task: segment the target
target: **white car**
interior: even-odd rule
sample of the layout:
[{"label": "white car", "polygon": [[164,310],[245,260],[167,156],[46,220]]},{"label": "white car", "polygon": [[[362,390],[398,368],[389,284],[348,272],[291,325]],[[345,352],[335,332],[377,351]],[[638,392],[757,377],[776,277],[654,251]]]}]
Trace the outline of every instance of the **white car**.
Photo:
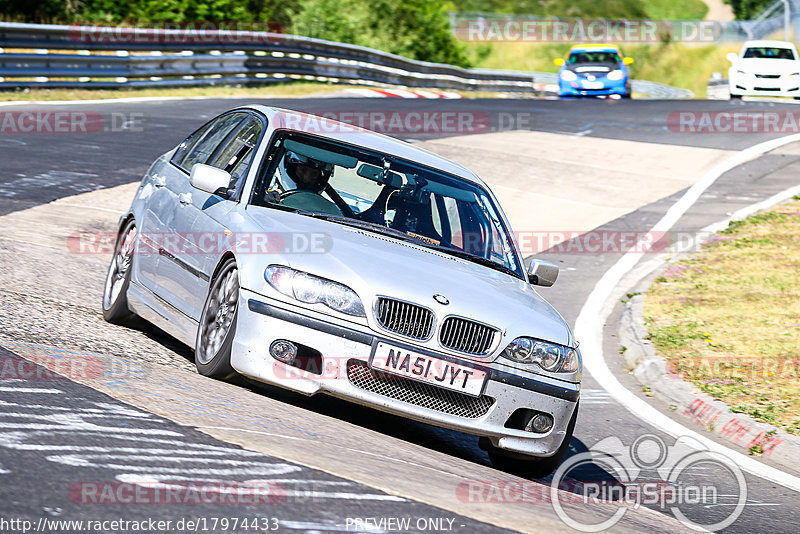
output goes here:
[{"label": "white car", "polygon": [[104,318],[120,324],[143,318],[195,348],[197,369],[206,376],[225,378],[237,372],[252,379],[310,395],[327,394],[402,416],[477,436],[495,465],[543,477],[556,468],[570,443],[578,411],[582,369],[580,351],[567,323],[533,286],[551,286],[558,276],[558,266],[534,259],[528,269],[502,210],[483,180],[465,168],[407,143],[330,120],[320,129],[320,118],[263,106],[239,107],[212,120],[153,162],[123,219],[104,293]]},{"label": "white car", "polygon": [[729,53],[726,58],[733,64],[729,70],[729,78],[730,98],[735,99],[744,96],[773,96],[794,97],[800,100],[800,62],[797,49],[793,43],[782,41],[761,40],[745,42],[739,54]]}]

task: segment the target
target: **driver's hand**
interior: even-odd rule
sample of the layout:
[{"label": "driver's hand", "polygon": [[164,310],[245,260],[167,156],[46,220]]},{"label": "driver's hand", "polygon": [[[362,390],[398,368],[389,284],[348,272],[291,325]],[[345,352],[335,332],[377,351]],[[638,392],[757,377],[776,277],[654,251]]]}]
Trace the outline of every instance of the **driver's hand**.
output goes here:
[{"label": "driver's hand", "polygon": [[272,189],[269,189],[266,194],[265,200],[270,203],[276,204],[279,203],[280,199],[280,192],[276,190]]}]

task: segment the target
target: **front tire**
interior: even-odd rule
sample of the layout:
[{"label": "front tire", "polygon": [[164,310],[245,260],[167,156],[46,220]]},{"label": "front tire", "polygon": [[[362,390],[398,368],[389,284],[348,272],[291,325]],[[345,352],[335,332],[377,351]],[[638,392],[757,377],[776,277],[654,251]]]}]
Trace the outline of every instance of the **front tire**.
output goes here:
[{"label": "front tire", "polygon": [[546,458],[535,458],[506,452],[489,445],[487,452],[492,464],[496,469],[521,476],[536,478],[542,478],[547,476],[557,469],[569,447],[570,442],[573,435],[578,413],[579,403],[575,408],[567,427],[564,439],[555,454]]},{"label": "front tire", "polygon": [[141,328],[147,324],[128,308],[127,293],[130,282],[136,242],[137,232],[135,222],[132,218],[123,227],[117,237],[113,255],[105,283],[102,306],[104,319],[110,323],[126,326]]},{"label": "front tire", "polygon": [[238,315],[239,288],[238,269],[235,261],[231,258],[226,261],[220,269],[211,284],[203,309],[197,336],[195,354],[195,362],[199,373],[205,376],[220,379],[228,379],[236,374],[230,363],[232,347]]}]

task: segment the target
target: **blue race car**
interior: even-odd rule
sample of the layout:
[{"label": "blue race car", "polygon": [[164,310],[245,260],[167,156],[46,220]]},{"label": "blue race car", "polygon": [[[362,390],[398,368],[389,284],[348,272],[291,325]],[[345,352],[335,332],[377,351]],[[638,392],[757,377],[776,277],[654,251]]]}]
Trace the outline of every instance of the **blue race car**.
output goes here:
[{"label": "blue race car", "polygon": [[572,47],[566,59],[557,59],[553,62],[560,67],[558,79],[559,85],[559,96],[602,96],[617,95],[622,98],[631,98],[629,65],[633,63],[633,58],[624,57],[618,47],[613,45],[580,45]]}]

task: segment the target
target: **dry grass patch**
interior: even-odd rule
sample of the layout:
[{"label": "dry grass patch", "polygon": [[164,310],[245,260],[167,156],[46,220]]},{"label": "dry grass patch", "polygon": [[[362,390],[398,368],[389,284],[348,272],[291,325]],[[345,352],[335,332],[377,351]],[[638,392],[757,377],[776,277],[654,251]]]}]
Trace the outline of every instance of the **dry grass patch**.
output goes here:
[{"label": "dry grass patch", "polygon": [[747,414],[800,435],[800,279],[800,196],[793,201],[733,224],[689,257],[670,266],[651,286],[645,302],[645,320],[657,351],[668,359],[671,369],[699,387],[703,391],[727,403],[733,411]]}]

